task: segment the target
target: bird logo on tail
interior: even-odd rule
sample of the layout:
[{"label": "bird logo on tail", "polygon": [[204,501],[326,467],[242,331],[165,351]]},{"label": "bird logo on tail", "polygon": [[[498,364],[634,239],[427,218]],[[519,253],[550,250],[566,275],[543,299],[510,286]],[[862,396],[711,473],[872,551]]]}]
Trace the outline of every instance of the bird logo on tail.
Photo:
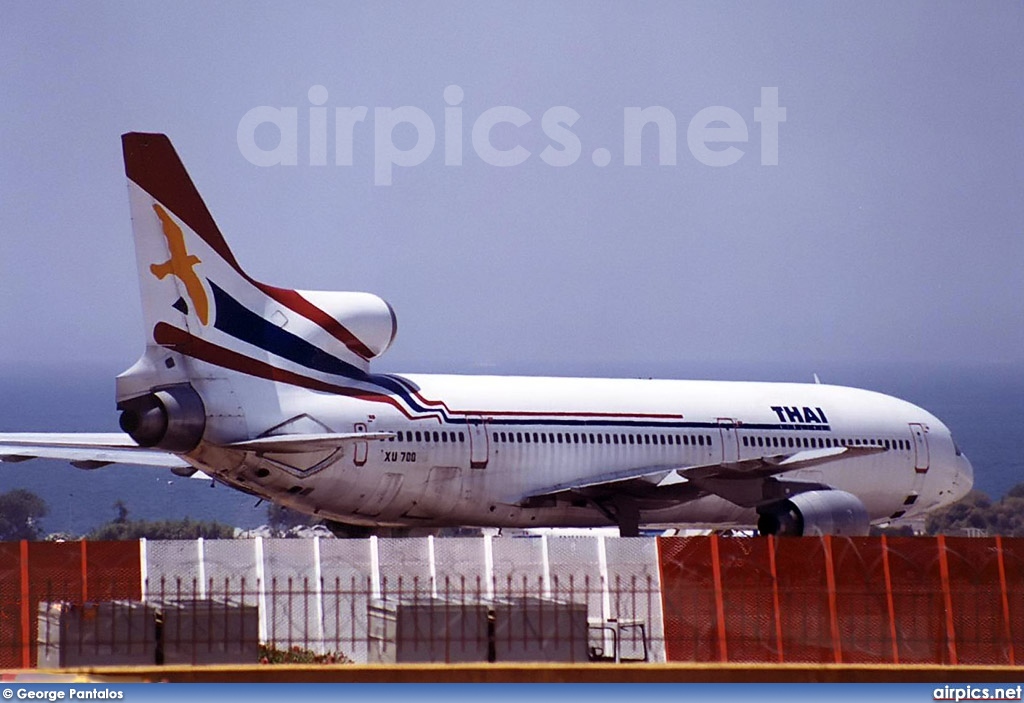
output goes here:
[{"label": "bird logo on tail", "polygon": [[152,206],[161,221],[163,233],[167,241],[171,258],[160,264],[152,264],[149,271],[161,281],[168,275],[174,276],[182,283],[192,303],[192,307],[203,326],[208,325],[209,313],[209,303],[206,291],[201,280],[194,270],[195,265],[201,263],[200,259],[187,251],[182,230],[158,203]]}]

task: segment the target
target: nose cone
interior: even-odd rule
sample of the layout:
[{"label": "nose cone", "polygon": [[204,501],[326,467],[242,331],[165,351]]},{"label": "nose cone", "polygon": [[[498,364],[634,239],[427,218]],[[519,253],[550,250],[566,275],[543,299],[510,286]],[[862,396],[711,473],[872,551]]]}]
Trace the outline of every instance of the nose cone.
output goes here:
[{"label": "nose cone", "polygon": [[963,498],[973,488],[974,474],[973,466],[965,455],[961,454],[956,457],[957,462],[956,469],[953,480],[952,492],[954,496],[952,502],[955,502]]}]

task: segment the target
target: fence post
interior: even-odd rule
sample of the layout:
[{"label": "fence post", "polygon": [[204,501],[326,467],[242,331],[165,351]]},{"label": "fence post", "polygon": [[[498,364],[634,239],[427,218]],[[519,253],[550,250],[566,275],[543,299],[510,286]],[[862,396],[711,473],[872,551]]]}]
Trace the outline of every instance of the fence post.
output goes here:
[{"label": "fence post", "polygon": [[542,534],[541,538],[542,556],[542,572],[543,594],[544,598],[550,598],[552,594],[551,574],[550,567],[548,538],[548,534]]},{"label": "fence post", "polygon": [[321,653],[327,653],[326,646],[326,637],[325,633],[322,570],[321,561],[320,536],[316,536],[313,540],[313,560],[316,615],[317,631],[317,635],[321,649]]},{"label": "fence post", "polygon": [[198,596],[201,600],[206,597],[206,580],[205,569],[204,546],[203,537],[197,537],[197,564],[199,587],[199,592]]},{"label": "fence post", "polygon": [[776,558],[776,536],[767,536],[770,574],[772,579],[772,590],[776,644],[778,652],[778,660],[781,664],[785,661],[784,654],[784,648],[783,629],[781,619],[781,608],[778,583],[778,576]]},{"label": "fence post", "polygon": [[958,665],[958,660],[956,646],[955,633],[947,553],[945,535],[938,535],[937,540],[941,585],[943,594],[946,625],[946,632],[948,651],[951,665]]},{"label": "fence post", "polygon": [[263,539],[262,537],[256,537],[254,541],[254,558],[256,571],[257,589],[258,615],[259,638],[261,642],[268,643],[267,605]]},{"label": "fence post", "polygon": [[140,587],[141,599],[144,603],[148,597],[148,551],[146,538],[139,538],[139,545],[140,575]]},{"label": "fence post", "polygon": [[[611,597],[607,557],[606,535],[599,535],[597,538],[598,562],[602,593],[602,612],[601,614],[602,624],[612,617],[611,606]],[[616,616],[620,615],[616,612]]]},{"label": "fence post", "polygon": [[836,581],[832,549],[832,540],[831,535],[824,535],[822,539],[824,548],[825,567],[826,573],[827,594],[829,606],[830,626],[830,632],[832,641],[835,663],[842,664],[842,650],[841,635],[838,622]]},{"label": "fence post", "polygon": [[724,608],[724,602],[719,551],[718,535],[713,533],[709,538],[715,602],[718,640],[719,661],[723,663],[728,662],[727,635]]},{"label": "fence post", "polygon": [[88,585],[87,552],[87,540],[83,539],[80,542],[81,571],[82,589],[82,604],[89,602]]},{"label": "fence post", "polygon": [[889,626],[892,648],[892,664],[899,664],[899,657],[898,638],[895,617],[894,598],[889,559],[889,549],[887,540],[887,536],[883,534],[880,538],[883,566],[883,570],[886,592],[888,616],[889,616]]},{"label": "fence post", "polygon": [[495,595],[493,545],[493,534],[485,533],[483,537],[484,543],[484,564],[486,587],[486,591],[488,599],[493,599]]},{"label": "fence post", "polygon": [[437,576],[434,535],[427,535],[427,548],[428,568],[429,572],[431,597],[436,598],[438,594],[437,587]]},{"label": "fence post", "polygon": [[372,534],[369,538],[369,542],[371,569],[371,592],[373,598],[381,598],[381,581],[378,537]]},{"label": "fence post", "polygon": [[1004,625],[1004,636],[1008,649],[1008,663],[1012,666],[1016,666],[1008,597],[1008,593],[1002,541],[1001,536],[995,536],[996,543],[997,561],[1000,581],[1001,601]]}]

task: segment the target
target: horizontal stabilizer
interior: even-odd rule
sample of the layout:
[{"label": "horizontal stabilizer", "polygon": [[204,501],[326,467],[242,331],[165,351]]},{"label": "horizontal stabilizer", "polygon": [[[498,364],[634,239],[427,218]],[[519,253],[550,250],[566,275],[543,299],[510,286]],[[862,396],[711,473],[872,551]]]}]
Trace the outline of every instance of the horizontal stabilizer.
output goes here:
[{"label": "horizontal stabilizer", "polygon": [[139,447],[128,435],[120,433],[0,433],[0,462],[15,462],[35,458],[65,460],[80,468],[97,468],[103,465],[114,463],[171,468],[184,468],[190,466],[185,460],[176,455],[167,452]]},{"label": "horizontal stabilizer", "polygon": [[381,441],[390,439],[396,435],[392,432],[364,432],[360,433],[331,433],[275,435],[249,440],[227,444],[227,448],[250,451],[280,453],[302,453],[337,449],[341,444],[362,441]]}]

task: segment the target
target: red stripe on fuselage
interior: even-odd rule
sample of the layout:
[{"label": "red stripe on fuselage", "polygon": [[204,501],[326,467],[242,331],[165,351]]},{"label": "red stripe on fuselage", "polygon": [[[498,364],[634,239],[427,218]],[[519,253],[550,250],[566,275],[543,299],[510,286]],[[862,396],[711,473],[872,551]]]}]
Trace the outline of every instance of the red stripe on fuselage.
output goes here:
[{"label": "red stripe on fuselage", "polygon": [[153,338],[157,343],[187,356],[248,375],[272,381],[372,402],[385,403],[393,406],[411,420],[424,418],[415,418],[394,398],[390,396],[332,384],[279,368],[265,362],[256,360],[239,353],[211,343],[161,321],[154,327]]}]

